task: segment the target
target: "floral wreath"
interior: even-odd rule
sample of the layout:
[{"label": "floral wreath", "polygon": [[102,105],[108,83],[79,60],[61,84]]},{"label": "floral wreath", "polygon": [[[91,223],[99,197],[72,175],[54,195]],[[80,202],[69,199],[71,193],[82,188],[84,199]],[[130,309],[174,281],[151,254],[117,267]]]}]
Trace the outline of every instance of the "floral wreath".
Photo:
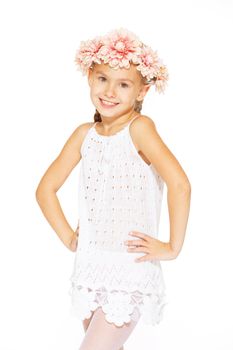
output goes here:
[{"label": "floral wreath", "polygon": [[149,46],[142,43],[136,35],[124,28],[119,28],[121,29],[114,30],[103,36],[98,36],[90,40],[82,41],[79,48],[76,52],[75,58],[75,62],[77,65],[77,69],[86,75],[93,63],[101,64],[102,63],[108,63],[110,67],[115,69],[122,68],[130,68],[130,61],[138,66],[135,68],[140,71],[141,75],[146,78],[148,84],[155,85],[155,88],[159,93],[164,92],[169,77],[167,69],[158,56],[157,51],[153,51]]}]

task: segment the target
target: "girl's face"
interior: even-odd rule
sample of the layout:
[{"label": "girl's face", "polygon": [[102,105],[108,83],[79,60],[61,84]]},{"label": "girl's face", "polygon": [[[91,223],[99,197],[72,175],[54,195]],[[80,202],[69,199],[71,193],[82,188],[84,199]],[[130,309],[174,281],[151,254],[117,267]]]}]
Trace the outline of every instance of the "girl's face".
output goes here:
[{"label": "girl's face", "polygon": [[129,112],[134,109],[135,101],[139,101],[143,99],[150,85],[144,85],[142,82],[142,78],[141,73],[137,70],[135,65],[131,64],[129,69],[123,68],[113,69],[107,64],[95,64],[93,69],[89,69],[88,76],[88,81],[90,88],[90,95],[93,103],[100,114],[104,116],[120,116]]}]

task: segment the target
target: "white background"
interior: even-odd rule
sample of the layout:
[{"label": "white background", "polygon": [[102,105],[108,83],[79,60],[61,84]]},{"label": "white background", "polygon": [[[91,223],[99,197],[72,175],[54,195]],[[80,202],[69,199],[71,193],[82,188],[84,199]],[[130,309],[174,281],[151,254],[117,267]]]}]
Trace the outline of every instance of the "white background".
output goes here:
[{"label": "white background", "polygon": [[[126,350],[134,349],[233,350],[232,327],[233,302],[232,271],[232,191],[232,90],[233,76],[232,29],[232,1],[223,0],[201,1],[152,1],[128,2],[120,0],[112,2],[102,0],[90,2],[48,0],[32,1],[1,1],[0,10],[0,90],[1,191],[0,294],[0,350],[77,350],[84,334],[81,322],[70,317],[69,278],[73,268],[74,254],[63,245],[44,217],[35,199],[35,190],[44,172],[59,153],[68,137],[79,124],[93,120],[94,108],[89,97],[88,81],[76,69],[74,62],[75,51],[80,42],[122,26],[134,32],[141,40],[155,49],[168,67],[170,75],[169,85],[164,95],[156,94],[152,87],[145,99],[142,112],[154,119],[161,137],[179,161],[188,176],[192,186],[191,208],[184,246],[178,258],[174,260],[162,262],[169,303],[166,307],[163,322],[155,327],[138,324],[125,345]],[[77,166],[58,193],[63,210],[74,230],[77,224],[77,178],[79,166]],[[159,236],[161,240],[167,240],[169,229],[168,213],[165,187]]]}]

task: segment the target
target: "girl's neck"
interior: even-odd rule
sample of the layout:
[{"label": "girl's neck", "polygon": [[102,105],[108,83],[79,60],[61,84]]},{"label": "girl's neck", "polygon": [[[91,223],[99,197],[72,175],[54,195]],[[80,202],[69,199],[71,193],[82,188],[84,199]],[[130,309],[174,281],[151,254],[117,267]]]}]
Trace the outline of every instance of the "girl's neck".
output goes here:
[{"label": "girl's neck", "polygon": [[139,113],[134,110],[127,114],[120,117],[115,117],[117,118],[111,117],[103,117],[101,116],[102,121],[97,123],[100,125],[101,125],[104,131],[108,132],[108,131],[116,126],[120,126],[126,123]]}]

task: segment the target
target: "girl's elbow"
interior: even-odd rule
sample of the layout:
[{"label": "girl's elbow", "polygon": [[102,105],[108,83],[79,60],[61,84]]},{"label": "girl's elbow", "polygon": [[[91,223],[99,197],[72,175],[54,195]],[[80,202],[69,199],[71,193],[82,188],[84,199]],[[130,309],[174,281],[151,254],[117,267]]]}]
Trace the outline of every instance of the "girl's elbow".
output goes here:
[{"label": "girl's elbow", "polygon": [[191,193],[191,185],[189,181],[184,181],[180,182],[174,183],[168,185],[167,188],[168,186],[168,192],[170,189],[173,193],[173,191],[178,192],[184,194]]},{"label": "girl's elbow", "polygon": [[190,193],[191,191],[191,182],[190,184],[189,180],[183,180],[185,181],[178,182],[176,185],[176,189],[181,192],[184,193]]},{"label": "girl's elbow", "polygon": [[45,192],[45,188],[43,187],[45,187],[42,182],[41,180],[37,186],[35,193],[35,196],[37,200],[42,196],[43,196],[44,192]]},{"label": "girl's elbow", "polygon": [[35,196],[38,203],[39,203],[42,198],[43,197],[45,192],[44,192],[43,188],[39,186],[39,188],[38,186],[35,192]]},{"label": "girl's elbow", "polygon": [[38,201],[38,197],[39,198],[41,193],[41,189],[40,185],[38,185],[35,192],[35,196]]},{"label": "girl's elbow", "polygon": [[187,181],[183,183],[183,190],[187,192],[191,192],[191,184],[187,179]]},{"label": "girl's elbow", "polygon": [[46,196],[51,193],[53,193],[57,192],[50,187],[46,186],[42,184],[39,184],[36,189],[35,194],[36,199],[38,202],[44,198],[44,197],[48,197]]}]

